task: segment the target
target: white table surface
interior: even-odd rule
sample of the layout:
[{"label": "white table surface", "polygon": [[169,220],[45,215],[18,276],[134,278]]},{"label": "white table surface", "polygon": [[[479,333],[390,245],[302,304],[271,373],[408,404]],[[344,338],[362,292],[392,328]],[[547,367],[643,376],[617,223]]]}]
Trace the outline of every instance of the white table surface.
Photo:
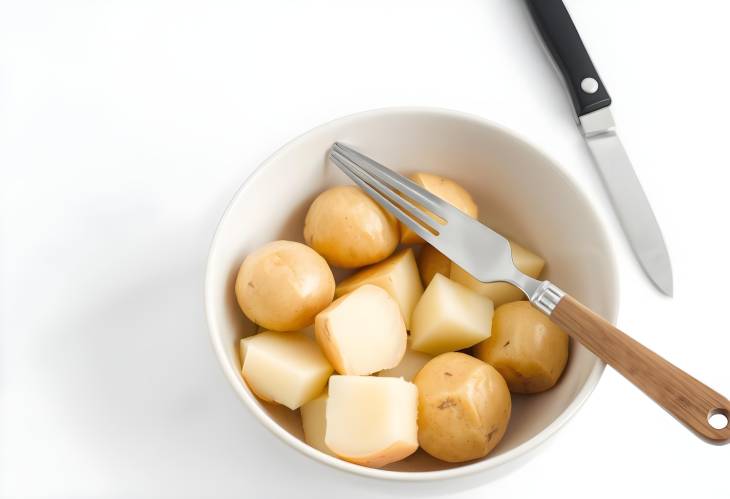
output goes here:
[{"label": "white table surface", "polygon": [[[571,105],[531,31],[522,3],[515,0],[330,0],[246,2],[120,1],[30,1],[0,2],[0,496],[14,497],[393,497],[405,493],[402,488],[385,489],[306,460],[260,428],[225,381],[209,345],[202,303],[202,281],[209,242],[223,208],[250,171],[280,145],[317,124],[352,112],[393,105],[439,106],[476,113],[516,129],[557,159],[592,198],[612,236],[621,272],[621,327],[719,391],[729,394],[728,237],[728,151],[730,6],[718,0],[673,1],[571,0],[566,2],[613,97],[619,129],[663,227],[675,267],[675,299],[664,299],[647,283],[627,249],[571,117]],[[609,368],[584,409],[532,461],[510,476],[471,490],[450,490],[447,497],[574,497],[664,496],[721,497],[729,493],[730,448],[703,444]]]}]

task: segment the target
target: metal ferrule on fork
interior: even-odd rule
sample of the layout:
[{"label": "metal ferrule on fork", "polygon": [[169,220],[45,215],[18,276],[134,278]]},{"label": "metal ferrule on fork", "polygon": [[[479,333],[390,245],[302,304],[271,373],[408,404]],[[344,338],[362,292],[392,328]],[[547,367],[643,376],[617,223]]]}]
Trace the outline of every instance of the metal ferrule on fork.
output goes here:
[{"label": "metal ferrule on fork", "polygon": [[530,302],[549,317],[565,295],[563,291],[548,280],[542,282],[534,293],[529,298]]}]

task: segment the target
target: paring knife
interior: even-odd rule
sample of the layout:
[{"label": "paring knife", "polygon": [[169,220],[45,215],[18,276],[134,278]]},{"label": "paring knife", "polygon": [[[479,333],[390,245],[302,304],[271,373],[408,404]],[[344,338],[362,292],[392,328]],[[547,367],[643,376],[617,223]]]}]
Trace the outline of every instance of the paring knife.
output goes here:
[{"label": "paring knife", "polygon": [[589,56],[587,51],[562,0],[526,0],[528,8],[545,43],[565,81],[577,114],[578,123],[613,205],[615,211],[637,259],[648,276],[658,289],[670,297],[673,292],[673,281],[671,263],[664,239],[654,214],[628,156],[615,131],[614,121],[610,109],[611,99]]}]

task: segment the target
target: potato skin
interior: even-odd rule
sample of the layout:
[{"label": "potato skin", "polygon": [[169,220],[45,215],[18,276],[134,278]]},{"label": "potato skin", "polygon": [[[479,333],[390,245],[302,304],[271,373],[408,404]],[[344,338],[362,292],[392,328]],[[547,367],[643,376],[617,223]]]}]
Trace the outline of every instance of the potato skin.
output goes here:
[{"label": "potato skin", "polygon": [[239,270],[235,285],[235,293],[240,307],[246,316],[255,323],[267,329],[277,331],[291,331],[303,328],[313,323],[315,315],[330,304],[334,296],[335,286],[334,276],[326,261],[310,247],[300,243],[289,241],[274,241],[262,246],[248,255],[244,260]]},{"label": "potato skin", "polygon": [[512,392],[525,394],[538,393],[549,389],[555,385],[562,373],[567,362],[569,350],[569,339],[567,334],[526,301],[503,304],[495,310],[491,337],[475,347],[474,352],[475,356],[495,367],[503,376]]},{"label": "potato skin", "polygon": [[483,457],[496,447],[506,431],[511,413],[511,397],[506,383],[500,374],[491,366],[467,354],[456,352],[450,352],[439,355],[427,363],[416,376],[414,382],[419,389],[418,436],[420,446],[432,456],[447,462],[461,462]]},{"label": "potato skin", "polygon": [[420,276],[424,287],[428,286],[435,274],[440,273],[446,277],[450,277],[451,261],[434,247],[428,244],[424,244],[418,258],[418,267]]},{"label": "potato skin", "polygon": [[398,244],[399,232],[397,221],[393,216],[387,213],[374,201],[358,188],[354,186],[342,186],[329,189],[321,193],[310,206],[306,216],[303,230],[305,242],[320,254],[332,265],[343,268],[355,268],[379,262],[392,254]]}]

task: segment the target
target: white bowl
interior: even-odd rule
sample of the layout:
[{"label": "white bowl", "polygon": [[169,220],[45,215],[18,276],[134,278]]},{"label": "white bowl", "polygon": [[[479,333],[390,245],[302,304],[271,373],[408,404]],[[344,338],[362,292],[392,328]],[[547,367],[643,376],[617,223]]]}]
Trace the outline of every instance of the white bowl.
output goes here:
[{"label": "white bowl", "polygon": [[479,205],[481,220],[506,236],[542,255],[548,263],[544,277],[554,282],[600,314],[613,321],[617,311],[617,281],[613,256],[604,230],[588,200],[552,160],[512,132],[481,118],[445,110],[400,108],[371,111],[341,118],[309,131],[277,151],[246,180],[226,210],[213,241],[207,266],[205,297],[211,340],[225,375],[246,406],[266,428],[302,454],[338,469],[378,479],[421,481],[455,477],[488,471],[484,476],[497,476],[512,468],[561,427],[575,413],[597,384],[605,365],[573,341],[569,363],[557,387],[535,396],[515,396],[509,429],[497,448],[486,458],[459,465],[440,462],[421,451],[384,469],[371,469],[332,458],[304,443],[298,412],[259,401],[246,386],[240,372],[239,339],[252,333],[255,327],[245,319],[234,299],[234,279],[244,256],[261,244],[278,239],[302,240],[303,218],[315,195],[335,184],[349,184],[349,180],[326,159],[330,144],[339,140],[402,172],[427,171],[450,177],[468,189]]}]

